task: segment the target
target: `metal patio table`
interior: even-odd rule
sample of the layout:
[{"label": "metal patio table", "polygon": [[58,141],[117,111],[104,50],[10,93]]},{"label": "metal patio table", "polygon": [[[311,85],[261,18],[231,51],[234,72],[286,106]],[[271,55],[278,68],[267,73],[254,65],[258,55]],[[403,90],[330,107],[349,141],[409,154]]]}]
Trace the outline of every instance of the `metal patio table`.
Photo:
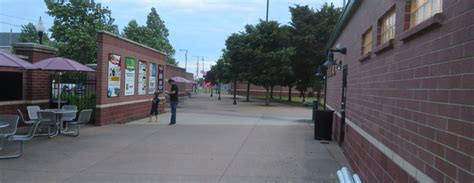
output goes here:
[{"label": "metal patio table", "polygon": [[[9,126],[9,123],[4,122],[0,121],[0,128],[4,128]],[[0,151],[4,150],[3,149],[3,146],[4,140],[3,138],[1,141],[0,139]]]},{"label": "metal patio table", "polygon": [[57,121],[59,124],[59,128],[58,130],[59,134],[63,134],[63,135],[67,134],[66,131],[63,126],[64,122],[63,121],[63,114],[71,113],[75,113],[79,112],[77,110],[59,109],[43,109],[45,110],[40,110],[42,111],[53,112],[55,114]]}]

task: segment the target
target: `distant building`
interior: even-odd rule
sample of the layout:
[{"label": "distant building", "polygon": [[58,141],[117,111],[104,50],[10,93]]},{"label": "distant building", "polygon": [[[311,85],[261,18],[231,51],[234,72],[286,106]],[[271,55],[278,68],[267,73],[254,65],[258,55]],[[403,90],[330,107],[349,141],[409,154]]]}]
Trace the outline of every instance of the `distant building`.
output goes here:
[{"label": "distant building", "polygon": [[[329,108],[335,110],[333,135],[341,145],[345,155],[355,173],[359,174],[364,182],[474,182],[474,40],[474,0],[349,0],[328,44],[328,48],[347,48],[347,54],[333,53],[337,62],[342,61],[341,67],[331,66],[328,71],[327,103]],[[344,89],[344,76],[347,76],[347,88]]]},{"label": "distant building", "polygon": [[15,43],[19,42],[20,33],[5,32],[1,32],[0,35],[0,51],[11,52],[12,50],[12,44]]}]

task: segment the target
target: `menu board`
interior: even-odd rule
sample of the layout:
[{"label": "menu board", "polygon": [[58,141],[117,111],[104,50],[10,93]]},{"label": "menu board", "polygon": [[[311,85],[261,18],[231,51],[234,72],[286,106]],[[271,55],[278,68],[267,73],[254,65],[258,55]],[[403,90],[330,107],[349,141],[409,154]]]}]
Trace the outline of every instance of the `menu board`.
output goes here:
[{"label": "menu board", "polygon": [[138,81],[138,93],[139,95],[143,95],[147,93],[147,71],[146,73],[147,67],[147,63],[142,61],[139,61]]},{"label": "menu board", "polygon": [[125,60],[126,65],[125,74],[125,96],[130,96],[136,94],[134,93],[135,89],[134,87],[135,85],[135,67],[136,61],[135,59],[126,57]]},{"label": "menu board", "polygon": [[159,65],[158,68],[158,92],[161,92],[159,93],[163,92],[164,88],[164,67],[163,65]]},{"label": "menu board", "polygon": [[149,75],[149,94],[153,94],[155,92],[156,88],[156,75],[157,73],[156,71],[157,67],[156,69],[156,64],[152,63],[150,64]]},{"label": "menu board", "polygon": [[115,54],[109,53],[108,62],[108,76],[107,95],[109,97],[115,97],[119,96],[120,90],[120,85],[121,67],[120,69],[121,63],[121,56]]}]

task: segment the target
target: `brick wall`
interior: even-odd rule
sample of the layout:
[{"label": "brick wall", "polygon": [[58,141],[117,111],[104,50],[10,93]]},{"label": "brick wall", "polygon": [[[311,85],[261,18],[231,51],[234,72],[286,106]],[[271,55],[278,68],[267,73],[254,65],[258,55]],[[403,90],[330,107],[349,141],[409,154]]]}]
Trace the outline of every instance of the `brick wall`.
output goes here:
[{"label": "brick wall", "polygon": [[[108,73],[108,56],[110,52],[121,56],[122,63],[125,63],[125,57],[134,58],[137,62],[142,61],[147,62],[147,66],[150,63],[165,65],[166,55],[161,52],[142,45],[138,43],[125,39],[107,32],[100,31],[98,34],[98,52],[96,78],[97,78],[97,98],[96,121],[96,125],[103,125],[115,123],[121,123],[130,121],[134,119],[143,118],[148,116],[150,112],[152,94],[138,95],[138,68],[136,69],[135,82],[136,90],[134,96],[124,96],[125,86],[125,64],[121,64],[121,89],[118,97],[107,97]],[[162,95],[162,102],[159,104],[159,112],[164,112],[164,98]],[[147,76],[150,74],[147,71]]]},{"label": "brick wall", "polygon": [[[443,0],[443,19],[440,25],[435,24],[415,33],[407,39],[401,40],[407,35],[405,11],[407,1],[390,1],[365,0],[352,17],[335,43],[340,43],[348,49],[347,55],[335,54],[337,60],[342,59],[344,64],[348,64],[347,118],[413,166],[418,170],[437,182],[473,182],[474,173],[474,132],[474,18],[474,0]],[[348,125],[343,146],[345,154],[351,165],[362,177],[364,182],[406,182],[404,173],[399,171],[387,157],[379,156],[381,152]],[[371,26],[374,30],[372,46],[376,49],[378,19],[386,13],[395,4],[396,18],[396,35],[392,47],[380,52],[374,53],[361,62],[361,34]],[[339,112],[342,81],[342,72],[338,71],[335,75],[329,78],[328,89],[328,104]],[[409,176],[408,180],[415,178]],[[399,181],[398,176],[403,177]]]}]

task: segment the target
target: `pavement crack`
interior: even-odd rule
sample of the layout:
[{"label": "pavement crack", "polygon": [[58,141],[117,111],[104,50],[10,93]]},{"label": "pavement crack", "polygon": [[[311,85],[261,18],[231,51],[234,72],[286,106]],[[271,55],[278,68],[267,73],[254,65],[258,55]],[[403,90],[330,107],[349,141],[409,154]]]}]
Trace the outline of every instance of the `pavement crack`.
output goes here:
[{"label": "pavement crack", "polygon": [[228,170],[235,160],[237,156],[241,151],[243,147],[248,140],[250,136],[254,131],[263,117],[266,111],[265,109],[265,112],[261,114],[257,121],[253,126],[240,146],[238,150],[234,155],[232,159],[225,169],[221,176],[219,177],[218,182],[218,183],[221,182],[222,178],[224,177]]}]

